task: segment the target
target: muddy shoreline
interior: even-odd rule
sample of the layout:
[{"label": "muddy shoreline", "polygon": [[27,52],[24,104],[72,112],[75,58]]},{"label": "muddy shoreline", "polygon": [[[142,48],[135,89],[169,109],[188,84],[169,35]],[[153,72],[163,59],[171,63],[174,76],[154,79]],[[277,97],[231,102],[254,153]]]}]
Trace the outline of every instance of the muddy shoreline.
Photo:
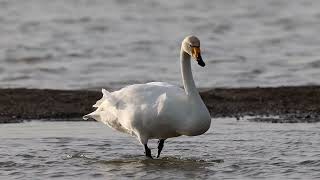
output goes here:
[{"label": "muddy shoreline", "polygon": [[[212,116],[213,117],[233,117],[240,119],[244,116],[259,116],[259,118],[251,118],[252,121],[279,123],[314,122],[320,122],[320,86],[300,86],[298,87],[279,87],[257,88],[226,88],[202,89],[200,93]],[[97,100],[101,98],[101,91],[73,90],[58,90],[36,89],[0,89],[0,123],[4,123],[21,122],[27,120],[33,120],[37,119],[44,120],[81,120],[82,116],[93,110],[92,106]],[[276,119],[272,116],[278,116]]]}]

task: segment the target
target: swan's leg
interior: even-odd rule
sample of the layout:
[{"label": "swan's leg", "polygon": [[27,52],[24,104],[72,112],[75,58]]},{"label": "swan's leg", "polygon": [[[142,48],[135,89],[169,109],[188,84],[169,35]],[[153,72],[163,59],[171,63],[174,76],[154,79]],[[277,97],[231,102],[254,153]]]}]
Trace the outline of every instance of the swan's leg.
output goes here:
[{"label": "swan's leg", "polygon": [[151,154],[151,150],[148,148],[147,144],[144,144],[145,151],[145,155],[150,158],[153,159]]},{"label": "swan's leg", "polygon": [[158,159],[163,148],[165,139],[160,139],[158,143],[158,153],[157,157]]}]

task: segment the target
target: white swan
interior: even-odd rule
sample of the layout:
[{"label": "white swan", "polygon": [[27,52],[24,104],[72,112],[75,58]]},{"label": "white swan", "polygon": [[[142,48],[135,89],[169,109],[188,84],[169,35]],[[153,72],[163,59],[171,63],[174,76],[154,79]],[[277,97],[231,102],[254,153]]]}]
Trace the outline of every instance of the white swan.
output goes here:
[{"label": "white swan", "polygon": [[125,87],[117,91],[110,93],[102,88],[103,97],[92,106],[97,108],[95,111],[85,116],[84,119],[92,118],[105,124],[116,130],[135,136],[144,146],[146,156],[152,158],[151,151],[147,145],[148,139],[159,139],[158,152],[157,158],[160,155],[165,139],[182,135],[193,136],[200,135],[206,132],[210,128],[211,118],[209,112],[202,100],[196,88],[193,78],[190,63],[190,56],[194,58],[201,67],[205,66],[200,53],[200,42],[198,38],[194,36],[188,36],[182,42],[180,55],[181,63],[181,68],[184,90],[179,87],[163,82],[154,82],[143,84],[136,84]]}]

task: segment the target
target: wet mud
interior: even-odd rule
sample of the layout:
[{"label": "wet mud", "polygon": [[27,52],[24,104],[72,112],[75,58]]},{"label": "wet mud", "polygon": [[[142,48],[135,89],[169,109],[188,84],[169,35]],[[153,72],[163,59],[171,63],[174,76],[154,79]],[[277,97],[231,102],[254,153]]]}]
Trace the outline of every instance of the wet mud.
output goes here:
[{"label": "wet mud", "polygon": [[[248,88],[229,88],[201,89],[200,93],[213,118],[218,117],[233,117],[240,120],[245,116],[255,116],[249,119],[250,121],[261,122],[281,123],[316,122],[320,122],[320,86],[300,86],[298,87],[288,87]],[[101,91],[77,90],[72,91],[66,90],[30,89],[0,89],[0,123],[6,123],[19,122],[31,120],[65,120],[69,121],[76,120],[81,120],[82,116],[93,110],[92,106],[97,100],[101,98]]]}]

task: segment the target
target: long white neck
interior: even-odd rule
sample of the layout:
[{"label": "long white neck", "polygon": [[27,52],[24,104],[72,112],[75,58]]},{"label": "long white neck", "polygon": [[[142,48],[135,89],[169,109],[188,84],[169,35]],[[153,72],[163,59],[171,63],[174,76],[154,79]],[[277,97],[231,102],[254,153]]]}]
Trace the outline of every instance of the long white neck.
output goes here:
[{"label": "long white neck", "polygon": [[195,85],[195,82],[194,82],[191,68],[190,55],[183,50],[183,48],[181,48],[180,56],[181,64],[181,70],[183,83],[185,91],[188,97],[194,100],[198,100],[202,101],[202,100]]}]

